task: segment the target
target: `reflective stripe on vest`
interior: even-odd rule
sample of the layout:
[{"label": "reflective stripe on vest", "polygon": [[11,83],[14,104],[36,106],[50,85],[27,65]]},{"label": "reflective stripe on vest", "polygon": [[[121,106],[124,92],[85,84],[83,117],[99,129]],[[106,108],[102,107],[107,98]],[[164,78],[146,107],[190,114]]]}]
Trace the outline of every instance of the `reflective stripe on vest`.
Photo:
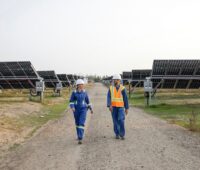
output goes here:
[{"label": "reflective stripe on vest", "polygon": [[118,92],[115,86],[110,86],[111,98],[111,105],[114,107],[124,107],[124,103],[122,93],[122,89],[123,91],[125,87],[121,85],[120,84],[119,90],[118,88]]}]

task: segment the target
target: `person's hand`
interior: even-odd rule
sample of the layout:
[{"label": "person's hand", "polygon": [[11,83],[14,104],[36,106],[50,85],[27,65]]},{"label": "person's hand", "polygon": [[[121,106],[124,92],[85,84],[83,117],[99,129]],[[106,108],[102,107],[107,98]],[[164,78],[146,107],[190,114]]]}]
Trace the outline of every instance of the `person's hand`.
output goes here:
[{"label": "person's hand", "polygon": [[71,109],[73,113],[75,112],[75,108],[73,108]]},{"label": "person's hand", "polygon": [[91,112],[92,115],[94,113],[92,109]]},{"label": "person's hand", "polygon": [[112,106],[109,107],[110,112],[114,111],[113,110]]},{"label": "person's hand", "polygon": [[128,109],[125,110],[126,115],[128,115]]}]

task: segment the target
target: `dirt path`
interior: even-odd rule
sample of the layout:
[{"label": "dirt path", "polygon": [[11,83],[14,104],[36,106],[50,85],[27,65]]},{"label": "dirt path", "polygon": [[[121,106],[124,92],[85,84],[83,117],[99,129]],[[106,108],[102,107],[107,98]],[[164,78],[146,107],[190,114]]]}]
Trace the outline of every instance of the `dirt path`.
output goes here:
[{"label": "dirt path", "polygon": [[0,169],[10,170],[14,169],[19,170],[89,170],[105,170],[103,169],[112,170],[135,170],[139,169],[152,170],[200,170],[200,136],[197,134],[193,134],[184,129],[174,125],[171,125],[159,119],[153,117],[144,113],[140,109],[131,108],[128,116],[126,122],[127,135],[125,141],[115,140],[112,129],[112,122],[110,113],[106,110],[106,97],[107,89],[100,84],[96,84],[94,88],[89,92],[94,106],[95,115],[89,116],[86,137],[83,145],[79,146],[75,138],[75,129],[72,115],[68,112],[65,117],[55,122],[48,124],[44,127],[30,140],[10,153],[5,157],[0,160]]}]

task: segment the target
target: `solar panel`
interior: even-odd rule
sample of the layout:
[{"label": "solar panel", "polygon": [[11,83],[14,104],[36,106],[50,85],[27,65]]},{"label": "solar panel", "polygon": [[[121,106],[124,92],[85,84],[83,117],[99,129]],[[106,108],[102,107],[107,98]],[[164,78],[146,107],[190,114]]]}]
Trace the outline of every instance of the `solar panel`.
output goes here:
[{"label": "solar panel", "polygon": [[162,84],[162,88],[174,88],[176,81],[177,80],[164,80],[164,83]]},{"label": "solar panel", "polygon": [[125,80],[131,80],[132,78],[132,72],[130,72],[124,71],[122,74],[122,79]]},{"label": "solar panel", "polygon": [[45,85],[47,88],[56,88],[56,84],[59,83],[60,83],[60,81],[58,77],[55,73],[55,71],[38,71],[38,74],[44,79]]},{"label": "solar panel", "polygon": [[200,80],[193,80],[189,85],[190,88],[192,89],[196,89],[200,87]]},{"label": "solar panel", "polygon": [[72,85],[74,85],[75,81],[76,81],[73,74],[67,74],[67,76]]},{"label": "solar panel", "polygon": [[130,82],[132,78],[132,72],[125,71],[121,73],[123,74],[120,76],[122,76],[123,84],[125,85],[129,84],[129,80]]},{"label": "solar panel", "polygon": [[77,75],[73,75],[75,80],[82,79],[84,79],[84,76]]},{"label": "solar panel", "polygon": [[63,87],[67,87],[70,86],[70,82],[66,74],[57,74],[57,75],[59,79],[62,83]]},{"label": "solar panel", "polygon": [[76,75],[72,75],[73,78],[76,82],[77,78]]},{"label": "solar panel", "polygon": [[111,81],[113,76],[106,76],[101,80],[106,81]]},{"label": "solar panel", "polygon": [[15,61],[13,62],[0,62],[0,88],[3,89],[28,89],[35,88],[36,84],[36,82],[42,80],[42,78],[38,75],[30,61],[18,61],[20,62]]},{"label": "solar panel", "polygon": [[144,85],[144,80],[146,80],[146,77],[150,77],[151,75],[151,70],[149,69],[145,69],[143,70],[132,70],[132,80],[131,82],[132,86],[137,87],[143,87]]},{"label": "solar panel", "polygon": [[200,88],[200,60],[154,60],[151,78],[153,82],[153,87],[156,88],[172,88],[189,89]]},{"label": "solar panel", "polygon": [[108,76],[110,77],[106,77],[102,80],[107,81],[112,81],[113,76]]},{"label": "solar panel", "polygon": [[84,79],[84,76],[78,76],[78,79]]},{"label": "solar panel", "polygon": [[147,78],[145,77],[150,77],[151,73],[151,70],[147,69],[143,69],[145,70],[132,70],[132,72],[127,72],[127,71],[122,73],[123,83],[124,84],[129,84],[130,81],[131,83],[131,85],[135,87],[143,87],[144,81]]},{"label": "solar panel", "polygon": [[151,70],[149,69],[145,69],[147,70],[132,70],[132,80],[144,80],[147,78],[145,77],[150,77],[151,73]]}]

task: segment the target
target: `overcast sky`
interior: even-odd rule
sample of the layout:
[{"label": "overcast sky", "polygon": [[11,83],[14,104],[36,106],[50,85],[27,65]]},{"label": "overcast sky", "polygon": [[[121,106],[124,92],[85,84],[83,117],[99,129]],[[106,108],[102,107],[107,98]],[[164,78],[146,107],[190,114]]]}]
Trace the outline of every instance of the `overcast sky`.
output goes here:
[{"label": "overcast sky", "polygon": [[30,60],[37,70],[43,70],[52,69],[59,73],[74,73],[108,75],[134,69],[147,69],[152,67],[152,63],[154,59],[200,59],[200,0],[0,0],[0,61],[26,60]]}]

